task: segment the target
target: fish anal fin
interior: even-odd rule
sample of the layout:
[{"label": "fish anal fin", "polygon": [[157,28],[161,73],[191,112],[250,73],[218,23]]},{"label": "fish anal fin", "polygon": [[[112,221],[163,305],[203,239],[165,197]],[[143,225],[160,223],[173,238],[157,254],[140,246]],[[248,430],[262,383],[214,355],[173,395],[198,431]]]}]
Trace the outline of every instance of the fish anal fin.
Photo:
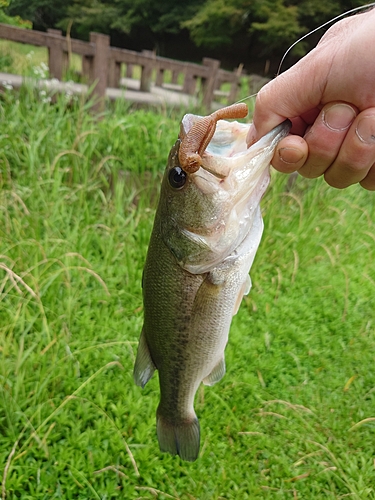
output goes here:
[{"label": "fish anal fin", "polygon": [[250,292],[251,286],[251,280],[249,275],[247,275],[247,277],[240,290],[237,297],[234,307],[233,312],[233,316],[237,314],[238,311],[244,295],[246,295]]},{"label": "fish anal fin", "polygon": [[198,458],[200,446],[200,426],[197,418],[194,414],[191,419],[187,419],[176,424],[171,423],[157,412],[157,435],[161,452],[167,452],[173,455],[179,455],[184,460],[192,462]]},{"label": "fish anal fin", "polygon": [[251,279],[249,274],[247,274],[246,280],[244,284],[243,293],[243,295],[248,295],[251,289],[252,284]]},{"label": "fish anal fin", "polygon": [[133,374],[135,384],[143,388],[152,376],[156,368],[152,360],[145,336],[144,331],[142,330],[138,346],[137,354]]},{"label": "fish anal fin", "polygon": [[225,374],[226,369],[225,365],[225,361],[224,354],[223,356],[208,376],[203,380],[203,384],[209,386],[211,386],[220,381]]}]

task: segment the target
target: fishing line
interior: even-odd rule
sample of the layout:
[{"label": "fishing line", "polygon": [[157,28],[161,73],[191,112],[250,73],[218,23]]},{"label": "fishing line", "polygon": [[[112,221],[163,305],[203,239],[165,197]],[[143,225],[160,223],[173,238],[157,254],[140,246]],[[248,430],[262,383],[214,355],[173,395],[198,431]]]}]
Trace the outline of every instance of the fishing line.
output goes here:
[{"label": "fishing line", "polygon": [[347,15],[351,14],[360,10],[366,9],[366,8],[375,6],[375,2],[357,7],[345,12],[326,22],[308,33],[304,35],[291,45],[287,50],[283,56],[279,65],[278,70],[276,76],[280,75],[281,68],[284,61],[289,52],[300,42],[312,34],[332,23]]},{"label": "fishing line", "polygon": [[[285,59],[288,54],[297,44],[305,39],[312,34],[327,26],[332,23],[348,15],[356,12],[362,10],[375,6],[375,1],[365,5],[359,6],[343,13],[333,18],[326,22],[304,35],[296,41],[287,49],[282,58],[279,65],[276,75],[276,77],[280,75],[282,65]],[[258,92],[237,101],[237,104],[253,97],[257,96]]]}]

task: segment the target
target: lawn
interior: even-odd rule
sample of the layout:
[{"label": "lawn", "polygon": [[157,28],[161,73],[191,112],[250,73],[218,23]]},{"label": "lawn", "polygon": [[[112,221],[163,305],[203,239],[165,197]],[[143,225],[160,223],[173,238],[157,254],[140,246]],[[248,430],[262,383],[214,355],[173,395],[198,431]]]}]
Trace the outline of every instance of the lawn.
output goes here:
[{"label": "lawn", "polygon": [[356,186],[341,191],[330,188],[321,180],[298,179],[290,189],[285,176],[273,173],[272,183],[262,203],[265,223],[264,236],[252,269],[253,288],[233,322],[226,352],[227,374],[218,385],[200,388],[194,404],[201,423],[202,443],[199,459],[192,464],[159,452],[155,430],[155,413],[159,395],[156,375],[143,390],[133,384],[132,371],[142,320],[141,275],[156,206],[159,184],[168,153],[177,136],[182,110],[134,110],[119,101],[98,118],[89,113],[90,102],[67,102],[63,95],[52,104],[25,88],[19,94],[5,93],[0,98],[0,467],[2,479],[2,499],[11,499],[218,499],[375,499],[375,318],[373,297],[375,289],[375,195]]}]

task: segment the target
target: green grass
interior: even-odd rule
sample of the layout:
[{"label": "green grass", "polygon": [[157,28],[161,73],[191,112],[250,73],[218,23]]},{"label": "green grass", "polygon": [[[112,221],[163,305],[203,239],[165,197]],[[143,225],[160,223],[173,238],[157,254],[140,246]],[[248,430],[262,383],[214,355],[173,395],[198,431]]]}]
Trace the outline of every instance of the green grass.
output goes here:
[{"label": "green grass", "polygon": [[155,432],[155,412],[158,401],[157,376],[142,391],[133,384],[132,369],[142,321],[141,274],[154,214],[159,183],[169,151],[177,135],[180,113],[133,110],[119,101],[98,120],[88,112],[89,104],[77,102],[66,104],[62,96],[54,105],[42,102],[34,93],[23,90],[19,95],[5,94],[0,102],[0,465],[3,499],[201,499],[375,499],[374,437],[375,429],[375,321],[373,301],[375,282],[375,214],[374,195],[355,186],[344,191],[333,190],[321,181],[297,180],[291,191],[286,191],[286,176],[276,175],[263,202],[265,233],[252,270],[253,288],[234,319],[226,353],[228,374],[213,388],[201,387],[195,402],[203,433],[200,458],[193,465],[159,452]]},{"label": "green grass", "polygon": [[48,57],[48,52],[46,47],[38,47],[26,44],[4,40],[0,40],[0,47],[1,63],[0,70],[3,71],[12,72],[18,74],[24,74],[31,70],[31,64],[38,66],[42,63],[47,63]]},{"label": "green grass", "polygon": [[[31,76],[38,78],[48,78],[48,51],[47,47],[41,47],[4,40],[0,40],[0,71],[3,72]],[[77,54],[72,54],[71,59],[69,63],[69,67],[64,76],[64,80],[79,80],[78,73],[81,72],[82,64],[82,58]]]}]

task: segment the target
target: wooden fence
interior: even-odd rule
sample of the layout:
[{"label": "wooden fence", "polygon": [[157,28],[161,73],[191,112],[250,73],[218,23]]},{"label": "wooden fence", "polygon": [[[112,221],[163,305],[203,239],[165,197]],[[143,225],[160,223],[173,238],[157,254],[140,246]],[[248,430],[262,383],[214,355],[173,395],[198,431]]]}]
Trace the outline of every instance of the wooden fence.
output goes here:
[{"label": "wooden fence", "polygon": [[[119,88],[121,78],[121,65],[126,64],[126,76],[131,77],[134,66],[141,67],[140,91],[149,92],[152,83],[158,86],[167,86],[164,81],[166,71],[171,72],[174,88],[190,95],[197,95],[199,89],[203,106],[210,108],[216,94],[220,94],[220,88],[223,83],[229,83],[230,89],[226,94],[229,103],[235,102],[237,96],[241,77],[241,68],[231,72],[220,69],[220,61],[209,58],[204,58],[201,65],[193,63],[173,60],[157,56],[151,51],[138,52],[110,46],[110,36],[91,32],[89,42],[85,42],[62,35],[61,30],[49,29],[45,32],[23,29],[0,23],[0,38],[12,41],[47,47],[49,71],[51,77],[61,80],[68,67],[70,53],[79,54],[82,58],[82,76],[88,84],[95,84],[94,92],[98,98],[98,103],[104,102],[106,87]],[[249,76],[249,94],[259,89],[265,79],[258,82],[254,76]],[[179,87],[176,83],[181,73],[183,77],[183,85]]]}]

